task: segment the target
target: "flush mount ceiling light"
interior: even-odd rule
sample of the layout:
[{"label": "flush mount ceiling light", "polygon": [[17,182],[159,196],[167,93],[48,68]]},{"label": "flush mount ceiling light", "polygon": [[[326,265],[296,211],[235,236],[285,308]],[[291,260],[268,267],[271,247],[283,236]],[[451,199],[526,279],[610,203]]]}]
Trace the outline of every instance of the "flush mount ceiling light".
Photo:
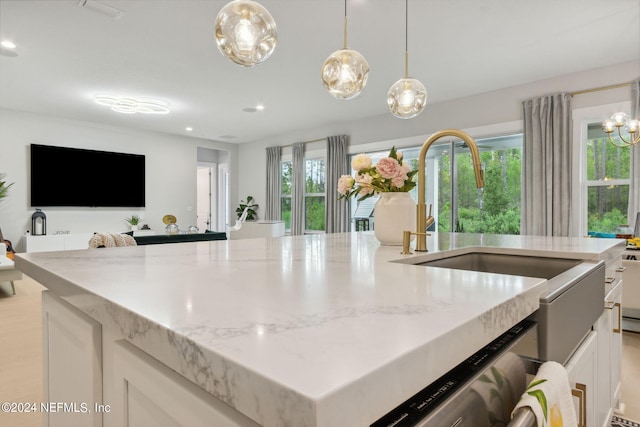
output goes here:
[{"label": "flush mount ceiling light", "polygon": [[396,117],[404,119],[409,119],[415,117],[421,113],[426,105],[427,93],[424,85],[419,80],[408,77],[408,0],[405,0],[405,77],[399,80],[392,85],[387,94],[387,105],[392,114]]},{"label": "flush mount ceiling light", "polygon": [[221,9],[216,18],[215,25],[215,36],[218,48],[223,55],[234,63],[247,67],[252,67],[265,61],[270,57],[276,47],[277,39],[277,29],[274,19],[266,9],[257,2],[249,0],[233,0]]},{"label": "flush mount ceiling light", "polygon": [[369,65],[363,56],[358,52],[347,47],[347,2],[345,0],[344,31],[344,45],[343,49],[337,50],[328,57],[322,66],[321,73],[322,82],[331,95],[339,99],[352,99],[358,96],[366,85],[369,71]]},{"label": "flush mount ceiling light", "polygon": [[[640,121],[637,119],[633,119],[623,112],[618,112],[602,123],[602,130],[608,135],[608,139],[610,143],[618,147],[626,147],[639,144],[640,142],[640,135],[639,131],[640,127]],[[617,128],[617,134],[620,142],[618,142],[611,136]],[[629,138],[625,139],[621,130],[627,131]]]},{"label": "flush mount ceiling light", "polygon": [[120,113],[129,114],[141,113],[144,114],[167,114],[170,112],[168,103],[162,101],[150,99],[138,99],[131,97],[122,97],[96,96],[94,100],[97,104],[107,106],[112,110]]}]

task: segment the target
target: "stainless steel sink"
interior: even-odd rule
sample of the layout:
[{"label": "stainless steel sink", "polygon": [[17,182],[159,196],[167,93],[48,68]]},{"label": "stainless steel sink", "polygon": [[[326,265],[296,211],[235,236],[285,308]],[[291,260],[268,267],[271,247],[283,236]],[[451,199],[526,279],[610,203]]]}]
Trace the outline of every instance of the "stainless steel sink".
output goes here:
[{"label": "stainless steel sink", "polygon": [[432,266],[464,270],[495,273],[550,279],[581,263],[581,260],[558,258],[540,257],[489,253],[481,252],[471,252],[463,254],[425,262],[418,265]]},{"label": "stainless steel sink", "polygon": [[540,299],[540,309],[532,316],[538,323],[538,357],[543,360],[553,360],[564,364],[579,345],[604,310],[604,296],[605,266],[604,261],[595,262],[572,259],[479,252],[469,252],[420,263],[416,265],[541,278],[548,279],[548,290]]}]

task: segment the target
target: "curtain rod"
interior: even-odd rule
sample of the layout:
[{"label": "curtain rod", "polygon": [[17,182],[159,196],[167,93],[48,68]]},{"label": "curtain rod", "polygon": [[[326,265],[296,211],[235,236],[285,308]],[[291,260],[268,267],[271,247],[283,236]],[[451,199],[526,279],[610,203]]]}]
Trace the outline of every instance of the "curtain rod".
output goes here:
[{"label": "curtain rod", "polygon": [[[319,139],[312,140],[306,141],[302,141],[303,144],[306,144],[316,142],[326,141],[327,138],[321,138]],[[291,147],[295,144],[288,144],[286,145],[279,146],[282,148]]]},{"label": "curtain rod", "polygon": [[572,96],[602,91],[631,86],[631,83],[620,83],[622,84],[618,84],[600,87],[582,90],[578,91],[568,93]]}]

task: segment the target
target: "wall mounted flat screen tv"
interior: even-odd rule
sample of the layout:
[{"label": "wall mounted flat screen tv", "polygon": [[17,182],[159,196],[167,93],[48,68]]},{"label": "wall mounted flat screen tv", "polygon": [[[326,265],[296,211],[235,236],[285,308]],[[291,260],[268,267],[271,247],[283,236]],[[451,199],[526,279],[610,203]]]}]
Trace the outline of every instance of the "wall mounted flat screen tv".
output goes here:
[{"label": "wall mounted flat screen tv", "polygon": [[30,201],[32,207],[145,207],[145,156],[141,155],[52,146],[35,144],[30,145],[31,184]]}]

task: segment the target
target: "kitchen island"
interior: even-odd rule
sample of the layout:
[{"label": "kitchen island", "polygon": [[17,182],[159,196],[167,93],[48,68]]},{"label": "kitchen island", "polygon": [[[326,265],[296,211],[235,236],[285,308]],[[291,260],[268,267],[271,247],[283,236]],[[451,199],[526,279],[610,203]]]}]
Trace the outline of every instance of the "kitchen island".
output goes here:
[{"label": "kitchen island", "polygon": [[370,232],[275,238],[204,242],[27,254],[16,255],[16,267],[49,289],[49,293],[96,323],[92,336],[100,335],[93,375],[103,382],[93,397],[112,409],[98,420],[106,425],[125,425],[119,383],[112,376],[119,359],[111,354],[115,342],[129,347],[194,384],[229,410],[229,425],[302,426],[363,426],[371,423],[539,308],[539,296],[547,290],[544,279],[418,266],[412,264],[477,246],[496,252],[608,261],[620,256],[621,240],[435,233],[428,241],[429,252],[400,255],[400,247],[381,246]]}]

